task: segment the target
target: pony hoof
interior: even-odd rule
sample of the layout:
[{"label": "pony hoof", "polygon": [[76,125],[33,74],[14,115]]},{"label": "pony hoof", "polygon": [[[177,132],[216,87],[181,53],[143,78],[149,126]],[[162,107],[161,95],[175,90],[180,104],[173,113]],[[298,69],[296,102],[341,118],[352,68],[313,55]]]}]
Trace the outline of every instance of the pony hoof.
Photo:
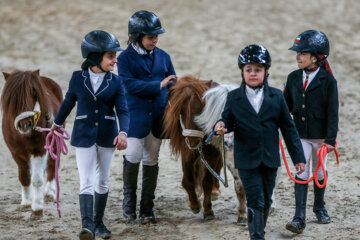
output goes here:
[{"label": "pony hoof", "polygon": [[237,225],[238,224],[242,226],[246,226],[247,224],[247,219],[244,217],[238,217],[237,221]]},{"label": "pony hoof", "polygon": [[27,204],[21,204],[21,208],[23,209],[27,209],[31,207],[31,203]]},{"label": "pony hoof", "polygon": [[204,220],[212,220],[216,217],[215,216],[213,212],[212,210],[210,213],[204,213]]},{"label": "pony hoof", "polygon": [[201,209],[201,207],[190,207],[192,212],[195,214],[199,213]]},{"label": "pony hoof", "polygon": [[39,210],[32,211],[32,215],[37,216],[42,216],[43,214],[43,210],[41,209]]},{"label": "pony hoof", "polygon": [[46,194],[45,197],[45,201],[49,202],[53,202],[57,200],[56,199],[55,196],[48,194]]}]

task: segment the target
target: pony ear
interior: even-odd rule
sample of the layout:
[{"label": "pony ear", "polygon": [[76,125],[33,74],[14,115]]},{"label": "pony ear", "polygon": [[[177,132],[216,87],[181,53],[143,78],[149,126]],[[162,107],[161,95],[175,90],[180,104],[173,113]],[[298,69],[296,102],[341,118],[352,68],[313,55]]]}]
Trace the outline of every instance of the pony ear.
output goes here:
[{"label": "pony ear", "polygon": [[34,75],[40,76],[40,69],[38,69],[32,72],[36,74]]},{"label": "pony ear", "polygon": [[212,87],[213,81],[214,80],[209,80],[207,83],[207,84],[209,87],[210,89]]},{"label": "pony ear", "polygon": [[10,74],[5,72],[3,72],[3,73],[5,80],[6,82],[8,78],[9,78]]}]

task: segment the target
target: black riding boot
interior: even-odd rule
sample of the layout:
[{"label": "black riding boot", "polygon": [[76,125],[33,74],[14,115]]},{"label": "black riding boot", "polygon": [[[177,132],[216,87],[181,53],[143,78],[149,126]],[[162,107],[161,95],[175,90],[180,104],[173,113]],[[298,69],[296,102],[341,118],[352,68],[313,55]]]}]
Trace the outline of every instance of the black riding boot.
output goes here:
[{"label": "black riding boot", "polygon": [[96,236],[105,239],[107,239],[111,237],[111,233],[106,227],[103,222],[104,211],[105,211],[107,201],[108,193],[103,194],[99,194],[95,191],[95,199],[94,212],[94,216],[95,232]]},{"label": "black riding boot", "polygon": [[79,239],[82,240],[90,240],[94,239],[94,232],[93,211],[93,196],[88,194],[80,194],[79,197],[80,211],[81,215],[82,227],[81,231],[79,234]]},{"label": "black riding boot", "polygon": [[[286,224],[286,229],[293,232],[298,234],[302,233],[306,226],[306,205],[308,188],[308,184],[303,184],[295,183],[295,195],[296,207],[295,216],[294,216],[292,221]],[[296,177],[297,180],[303,181],[303,180]]]},{"label": "black riding boot", "polygon": [[136,197],[137,185],[139,167],[140,163],[134,164],[127,161],[125,156],[124,155],[123,170],[123,192],[124,196],[123,203],[123,215],[125,219],[129,222],[135,220],[136,218],[136,209],[137,195]]},{"label": "black riding boot", "polygon": [[264,229],[265,229],[268,217],[270,212],[270,208],[265,208],[264,211]]},{"label": "black riding boot", "polygon": [[248,226],[250,238],[252,240],[264,240],[264,216],[263,212],[250,208],[248,208]]},{"label": "black riding boot", "polygon": [[[326,224],[330,223],[331,220],[325,208],[325,204],[324,197],[326,186],[323,187],[325,188],[319,188],[314,181],[314,199],[313,212],[315,213],[318,220],[318,223],[322,224]],[[322,181],[319,181],[319,184],[323,184],[324,180],[320,180]]]},{"label": "black riding boot", "polygon": [[143,165],[142,191],[140,206],[140,215],[141,221],[143,224],[150,223],[156,223],[156,220],[153,212],[153,208],[154,204],[153,201],[155,197],[155,191],[156,187],[159,168],[157,163],[155,166],[149,166]]}]

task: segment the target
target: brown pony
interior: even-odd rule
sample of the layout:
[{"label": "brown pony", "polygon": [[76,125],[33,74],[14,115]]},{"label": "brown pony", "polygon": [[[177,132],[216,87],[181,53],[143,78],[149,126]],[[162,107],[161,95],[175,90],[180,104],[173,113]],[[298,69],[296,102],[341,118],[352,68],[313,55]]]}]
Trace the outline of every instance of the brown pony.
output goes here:
[{"label": "brown pony", "polygon": [[[35,71],[22,71],[16,70],[11,73],[3,73],[6,81],[3,90],[1,98],[1,104],[3,113],[2,124],[2,128],[4,139],[14,159],[18,166],[18,174],[19,180],[22,186],[22,195],[21,207],[27,207],[31,206],[33,213],[37,215],[42,214],[44,202],[44,194],[55,200],[56,187],[54,178],[55,172],[55,163],[52,159],[48,161],[48,154],[44,148],[46,133],[35,131],[35,126],[44,127],[50,127],[52,123],[52,116],[56,115],[63,99],[61,89],[57,83],[50,79],[45,77],[40,77],[39,70]],[[44,173],[47,169],[47,182],[45,187]]]},{"label": "brown pony", "polygon": [[202,112],[204,105],[202,98],[203,93],[214,85],[212,81],[203,81],[191,76],[187,76],[180,79],[176,85],[171,88],[169,103],[165,111],[164,132],[166,137],[170,138],[170,144],[173,152],[177,154],[181,154],[183,175],[182,185],[187,192],[189,199],[189,207],[195,214],[201,211],[201,205],[196,190],[203,192],[204,196],[203,205],[204,209],[203,213],[204,219],[209,220],[214,218],[214,214],[211,201],[212,189],[219,189],[219,182],[207,169],[203,163],[199,160],[199,152],[196,150],[199,145],[202,145],[202,150],[206,159],[211,167],[219,174],[223,165],[220,152],[217,147],[210,145],[203,145],[204,140],[203,136],[191,133],[197,133],[201,132],[194,122],[194,117]]}]

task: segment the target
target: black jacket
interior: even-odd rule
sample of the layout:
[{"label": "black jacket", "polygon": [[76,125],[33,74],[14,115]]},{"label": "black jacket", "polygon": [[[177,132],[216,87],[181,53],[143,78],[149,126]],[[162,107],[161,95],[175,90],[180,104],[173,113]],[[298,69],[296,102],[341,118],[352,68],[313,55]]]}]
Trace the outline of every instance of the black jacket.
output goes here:
[{"label": "black jacket", "polygon": [[338,110],[339,106],[338,101],[338,92],[336,79],[322,68],[320,68],[319,71],[310,83],[305,92],[303,86],[303,77],[302,79],[303,70],[299,69],[289,74],[284,92],[284,96],[290,111],[293,116],[297,129],[301,138],[308,139],[325,139],[325,143],[335,146],[335,144],[338,128]]},{"label": "black jacket", "polygon": [[306,163],[299,136],[293,121],[289,113],[284,97],[280,90],[270,87],[266,83],[264,87],[264,99],[258,115],[255,111],[248,100],[245,91],[245,84],[243,83],[240,87],[232,91],[228,94],[227,101],[222,116],[222,120],[229,132],[234,131],[234,151],[235,167],[238,169],[252,169],[256,168],[262,163],[271,168],[275,168],[280,166],[279,141],[279,133],[278,129],[280,128],[286,143],[289,152],[294,164],[302,162]]}]

